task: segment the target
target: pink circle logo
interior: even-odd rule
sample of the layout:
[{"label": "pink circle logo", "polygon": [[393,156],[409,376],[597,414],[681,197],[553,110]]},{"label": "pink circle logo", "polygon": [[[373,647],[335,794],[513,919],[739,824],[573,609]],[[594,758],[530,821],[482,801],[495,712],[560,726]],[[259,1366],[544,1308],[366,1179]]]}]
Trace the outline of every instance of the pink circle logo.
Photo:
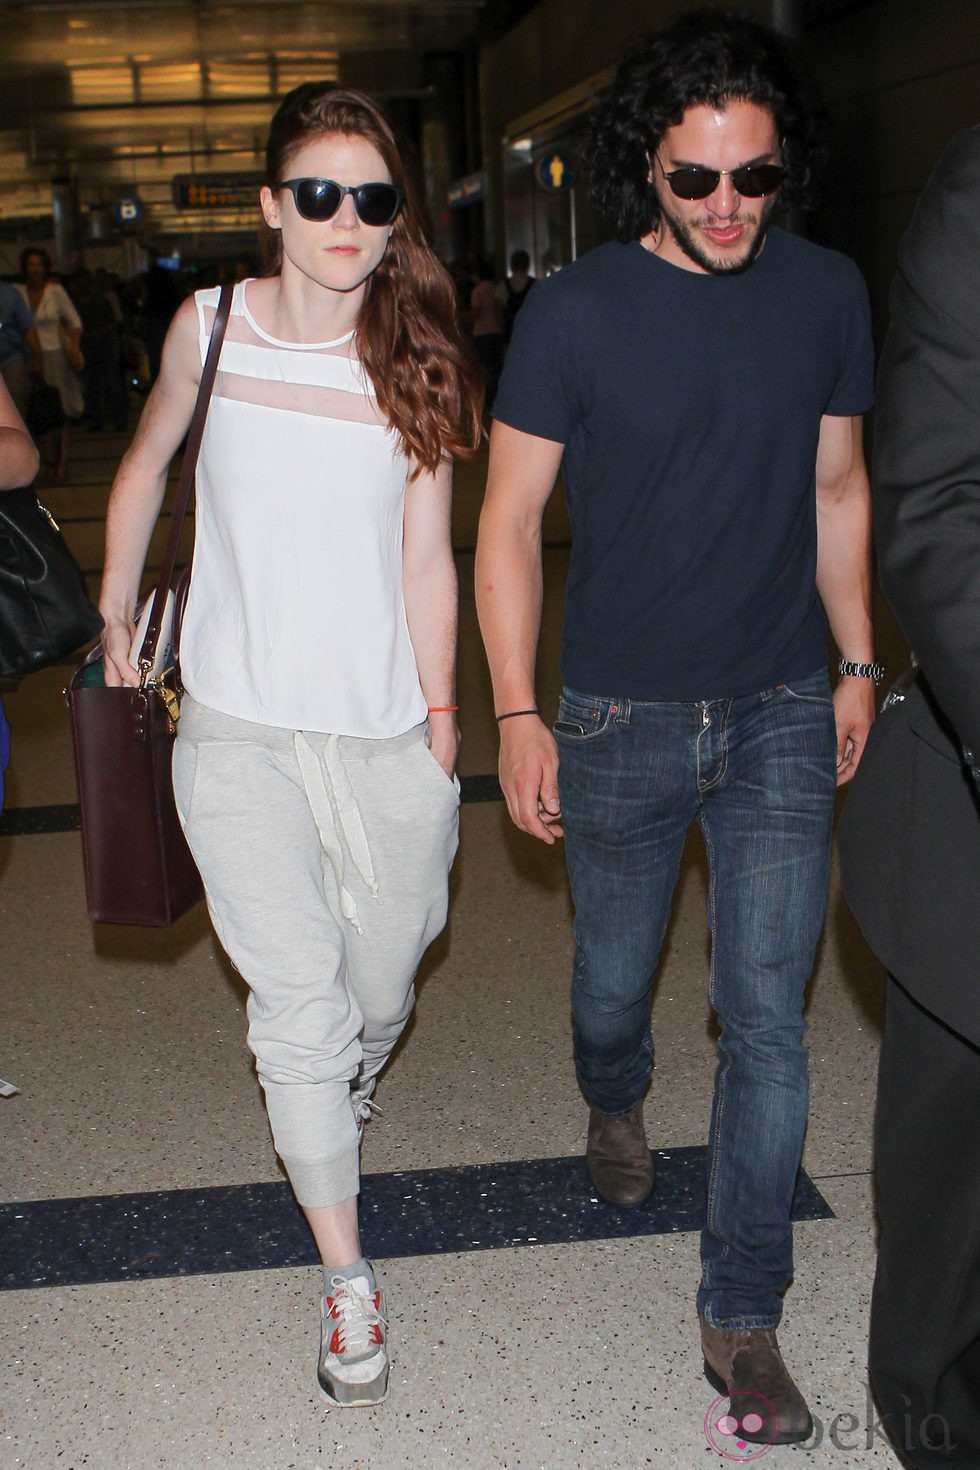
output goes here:
[{"label": "pink circle logo", "polygon": [[[704,1431],[709,1444],[725,1458],[736,1463],[748,1463],[759,1459],[767,1453],[772,1446],[778,1425],[772,1405],[762,1395],[743,1393],[739,1395],[742,1418],[731,1413],[728,1396],[718,1397],[709,1408],[704,1420]],[[765,1430],[767,1438],[759,1443],[759,1436]]]}]

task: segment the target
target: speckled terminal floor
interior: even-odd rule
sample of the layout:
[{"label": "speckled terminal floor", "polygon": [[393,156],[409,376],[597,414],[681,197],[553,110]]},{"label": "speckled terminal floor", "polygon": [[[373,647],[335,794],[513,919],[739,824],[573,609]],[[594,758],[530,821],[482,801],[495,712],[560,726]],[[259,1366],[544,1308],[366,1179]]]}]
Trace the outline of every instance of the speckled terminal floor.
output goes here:
[{"label": "speckled terminal floor", "polygon": [[[715,1033],[706,993],[705,865],[696,837],[687,849],[653,1004],[659,1055],[645,1113],[660,1182],[649,1206],[623,1213],[596,1200],[583,1169],[586,1111],[573,1078],[569,1022],[570,908],[560,849],[544,849],[510,828],[496,781],[495,724],[473,607],[473,554],[484,461],[458,470],[454,534],[461,588],[462,838],[448,928],[423,961],[416,1014],[384,1077],[364,1148],[363,1234],[389,1294],[392,1394],[378,1410],[328,1411],[315,1385],[318,1273],[310,1239],[278,1167],[245,1039],[242,984],[219,950],[200,907],[166,932],[91,927],[85,915],[74,779],[62,688],[71,664],[2,688],[13,731],[13,758],[0,837],[0,1077],[20,1090],[0,1101],[0,1470],[190,1470],[199,1466],[261,1470],[621,1470],[739,1464],[897,1467],[866,1392],[866,1324],[875,1248],[870,1135],[884,982],[834,887],[808,1006],[812,1110],[796,1204],[797,1279],[788,1294],[780,1342],[818,1421],[809,1446],[760,1450],[719,1429],[723,1406],[702,1377],[694,1303]],[[97,586],[106,495],[124,440],[110,435],[79,435],[69,481],[41,493]],[[568,526],[557,494],[545,522],[546,604],[540,663],[541,707],[554,708]],[[878,644],[896,673],[906,650],[886,617]]]}]

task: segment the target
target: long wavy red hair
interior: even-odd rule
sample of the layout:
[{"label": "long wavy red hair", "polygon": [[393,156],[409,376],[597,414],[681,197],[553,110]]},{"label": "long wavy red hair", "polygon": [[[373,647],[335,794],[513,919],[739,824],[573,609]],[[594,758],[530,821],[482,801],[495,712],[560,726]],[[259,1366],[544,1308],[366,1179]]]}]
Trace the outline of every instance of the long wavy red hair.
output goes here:
[{"label": "long wavy red hair", "polygon": [[[367,94],[322,81],[300,84],[285,97],[272,120],[266,152],[266,183],[274,192],[281,188],[292,156],[313,137],[329,134],[363,137],[375,147],[383,159],[393,183],[404,192],[404,202],[394,222],[385,255],[370,278],[357,325],[357,352],[376,392],[379,406],[420,470],[434,471],[446,456],[473,454],[482,437],[482,390],[479,375],[463,343],[457,317],[456,293],[451,279],[430,246],[417,191],[406,172],[391,127],[376,103]],[[271,275],[281,270],[281,236],[265,225],[262,234]]]}]

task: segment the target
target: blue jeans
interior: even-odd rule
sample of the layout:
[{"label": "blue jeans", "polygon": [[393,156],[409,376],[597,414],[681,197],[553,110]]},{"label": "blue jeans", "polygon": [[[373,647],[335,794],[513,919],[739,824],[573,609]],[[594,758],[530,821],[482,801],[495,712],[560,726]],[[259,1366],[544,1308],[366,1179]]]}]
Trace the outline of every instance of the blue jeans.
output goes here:
[{"label": "blue jeans", "polygon": [[806,1125],[808,1092],[803,999],[825,913],[836,780],[836,736],[830,688],[825,671],[754,695],[695,703],[642,702],[564,691],[555,728],[567,863],[575,909],[572,995],[575,1059],[580,1084],[590,1104],[610,1115],[630,1110],[643,1096],[652,1070],[651,992],[684,842],[692,820],[701,826],[710,870],[708,916],[712,939],[710,998],[721,1027],[707,1160],[707,1226],[703,1234],[698,1312],[715,1327],[774,1327],[793,1271],[790,1211]]}]

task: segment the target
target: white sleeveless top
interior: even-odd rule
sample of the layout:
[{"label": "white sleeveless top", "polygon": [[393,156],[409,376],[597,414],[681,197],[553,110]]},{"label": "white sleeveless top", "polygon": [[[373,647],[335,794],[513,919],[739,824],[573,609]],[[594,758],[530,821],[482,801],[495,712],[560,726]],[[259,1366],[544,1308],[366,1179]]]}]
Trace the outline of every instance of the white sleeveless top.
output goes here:
[{"label": "white sleeveless top", "polygon": [[[380,738],[395,736],[424,720],[426,712],[405,613],[402,585],[403,510],[408,464],[400,439],[380,415],[372,386],[354,354],[353,334],[331,343],[298,345],[273,339],[258,326],[247,309],[246,282],[236,285],[196,475],[196,529],[191,586],[181,634],[181,670],[186,689],[199,703],[241,719],[291,729]],[[220,293],[216,289],[196,292],[202,364]]]}]

